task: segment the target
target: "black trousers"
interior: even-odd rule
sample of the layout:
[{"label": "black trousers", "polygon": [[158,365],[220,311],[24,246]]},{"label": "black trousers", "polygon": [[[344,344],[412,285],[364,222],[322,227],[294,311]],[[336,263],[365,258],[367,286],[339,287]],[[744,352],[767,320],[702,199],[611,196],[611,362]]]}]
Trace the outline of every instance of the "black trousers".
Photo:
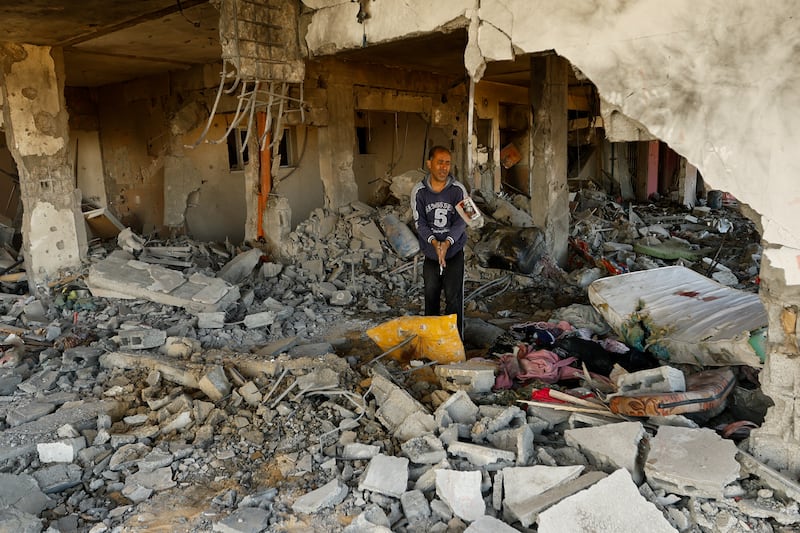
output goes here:
[{"label": "black trousers", "polygon": [[[446,261],[446,266],[441,275],[438,261],[425,258],[423,268],[425,315],[432,316],[457,314],[457,325],[460,336],[463,340],[463,314],[464,292],[464,254],[463,249]],[[445,311],[441,314],[441,294],[444,290],[445,304]]]}]

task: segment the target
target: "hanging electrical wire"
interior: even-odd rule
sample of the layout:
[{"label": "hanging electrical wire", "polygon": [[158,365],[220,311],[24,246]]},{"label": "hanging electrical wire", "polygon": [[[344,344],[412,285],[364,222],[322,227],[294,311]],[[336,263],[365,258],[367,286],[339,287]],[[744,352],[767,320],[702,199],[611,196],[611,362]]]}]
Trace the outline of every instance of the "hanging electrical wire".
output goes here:
[{"label": "hanging electrical wire", "polygon": [[[264,9],[256,12],[266,17],[280,6],[268,0],[220,0],[221,20],[226,19],[230,24],[220,24],[220,36],[223,43],[223,61],[220,82],[206,125],[196,141],[186,148],[194,148],[203,143],[219,144],[226,141],[232,132],[242,130],[246,132],[241,150],[245,149],[250,139],[256,137],[260,151],[271,147],[275,158],[283,135],[282,130],[286,115],[290,113],[300,113],[300,123],[304,123],[306,118],[302,77],[294,76],[300,80],[290,83],[283,68],[294,61],[293,57],[274,58],[276,42],[272,34],[252,35],[252,28],[257,27],[267,31],[295,32],[296,28],[283,27],[270,21],[240,19],[240,13],[249,13],[252,18],[254,12],[249,4],[260,3]],[[209,133],[217,116],[221,113],[220,106],[224,95],[232,95],[239,89],[235,112],[224,134],[218,139],[208,139]],[[257,113],[265,113],[267,119],[262,131],[256,131],[258,127]],[[243,42],[252,51],[246,57],[242,55]],[[299,98],[290,96],[293,86],[299,89]],[[238,2],[247,2],[247,9],[239,9]],[[276,93],[276,83],[282,83],[280,93]],[[240,26],[249,30],[240,34]],[[271,143],[265,142],[271,133]]]}]

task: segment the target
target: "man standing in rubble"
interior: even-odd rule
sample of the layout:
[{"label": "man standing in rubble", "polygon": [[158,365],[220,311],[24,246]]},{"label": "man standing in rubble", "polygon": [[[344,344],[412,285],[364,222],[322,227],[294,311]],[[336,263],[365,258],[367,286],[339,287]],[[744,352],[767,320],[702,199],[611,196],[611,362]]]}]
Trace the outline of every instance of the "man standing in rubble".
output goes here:
[{"label": "man standing in rubble", "polygon": [[445,315],[456,314],[459,334],[463,340],[464,260],[464,248],[467,238],[465,221],[456,210],[456,205],[468,196],[467,189],[450,174],[451,152],[443,146],[435,146],[430,149],[426,165],[429,173],[411,191],[411,206],[421,248],[425,257],[423,267],[425,315],[436,316],[441,314],[440,299],[443,290],[445,299]]}]

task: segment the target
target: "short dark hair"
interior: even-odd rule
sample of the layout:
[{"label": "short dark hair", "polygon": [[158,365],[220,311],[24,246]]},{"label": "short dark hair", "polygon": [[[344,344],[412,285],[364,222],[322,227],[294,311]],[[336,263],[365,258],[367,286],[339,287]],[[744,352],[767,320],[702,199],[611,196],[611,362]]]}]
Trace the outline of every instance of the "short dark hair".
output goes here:
[{"label": "short dark hair", "polygon": [[450,155],[452,155],[450,150],[447,148],[441,145],[436,145],[432,147],[431,147],[428,153],[428,160],[432,160],[437,152],[445,152]]}]

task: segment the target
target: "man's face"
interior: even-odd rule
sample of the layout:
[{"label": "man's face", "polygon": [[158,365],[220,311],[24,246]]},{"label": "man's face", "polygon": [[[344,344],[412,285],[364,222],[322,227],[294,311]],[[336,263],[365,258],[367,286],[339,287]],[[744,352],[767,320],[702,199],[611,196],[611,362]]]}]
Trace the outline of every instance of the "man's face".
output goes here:
[{"label": "man's face", "polygon": [[441,182],[445,182],[449,174],[451,163],[451,157],[449,153],[444,151],[437,151],[432,158],[427,161],[427,166],[433,180]]}]

